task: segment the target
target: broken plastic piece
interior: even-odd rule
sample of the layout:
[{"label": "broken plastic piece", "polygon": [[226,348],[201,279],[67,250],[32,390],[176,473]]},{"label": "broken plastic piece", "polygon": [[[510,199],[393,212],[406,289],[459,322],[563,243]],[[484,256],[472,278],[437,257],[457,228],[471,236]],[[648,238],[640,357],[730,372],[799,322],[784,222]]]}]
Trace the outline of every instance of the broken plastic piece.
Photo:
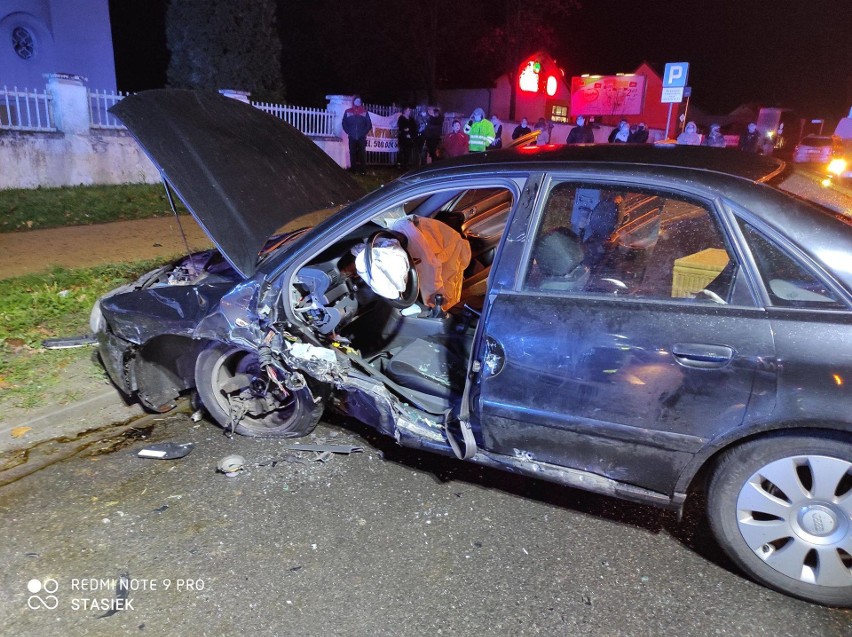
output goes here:
[{"label": "broken plastic piece", "polygon": [[217,470],[231,477],[244,468],[246,464],[246,460],[242,456],[236,455],[229,455],[219,460],[217,464]]},{"label": "broken plastic piece", "polygon": [[97,339],[92,335],[84,335],[65,337],[44,339],[41,345],[46,349],[62,349],[83,347],[97,343]]},{"label": "broken plastic piece", "polygon": [[190,420],[193,422],[198,422],[202,420],[203,418],[203,411],[202,409],[198,409],[190,416]]},{"label": "broken plastic piece", "polygon": [[149,445],[139,451],[136,455],[141,458],[164,459],[177,459],[182,458],[189,454],[194,447],[194,443],[187,443],[183,444],[173,443],[163,443],[157,444]]}]

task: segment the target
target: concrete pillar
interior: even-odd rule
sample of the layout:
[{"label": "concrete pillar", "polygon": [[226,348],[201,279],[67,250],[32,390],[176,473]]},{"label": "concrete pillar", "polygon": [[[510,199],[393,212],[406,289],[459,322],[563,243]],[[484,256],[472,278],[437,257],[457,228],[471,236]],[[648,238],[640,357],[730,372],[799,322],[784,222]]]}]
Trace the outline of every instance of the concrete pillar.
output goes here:
[{"label": "concrete pillar", "polygon": [[79,134],[89,135],[90,123],[90,117],[87,90],[84,84],[86,78],[76,75],[57,73],[43,74],[47,82],[46,91],[51,97],[53,105],[54,122],[58,130],[68,135]]},{"label": "concrete pillar", "polygon": [[353,106],[354,95],[327,95],[326,98],[328,101],[327,110],[334,114],[333,132],[335,136],[339,137],[348,143],[348,138],[343,131],[342,126],[342,121],[344,113],[347,109]]}]

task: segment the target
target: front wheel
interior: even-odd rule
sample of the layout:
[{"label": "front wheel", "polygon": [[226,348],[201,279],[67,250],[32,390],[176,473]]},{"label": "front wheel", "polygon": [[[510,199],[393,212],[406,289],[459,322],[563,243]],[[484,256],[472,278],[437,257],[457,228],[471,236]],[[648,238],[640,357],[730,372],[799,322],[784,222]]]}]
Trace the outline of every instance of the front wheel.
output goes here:
[{"label": "front wheel", "polygon": [[256,353],[221,343],[216,343],[203,350],[196,361],[195,372],[196,388],[204,406],[213,419],[224,428],[229,429],[236,415],[238,421],[234,431],[242,435],[257,437],[297,437],[309,434],[316,426],[323,412],[322,400],[316,400],[308,385],[296,390],[283,390],[273,383],[260,365]]},{"label": "front wheel", "polygon": [[755,579],[779,591],[809,601],[832,606],[852,606],[852,443],[815,433],[810,435],[781,435],[751,441],[725,452],[717,465],[708,487],[708,515],[711,527],[721,546],[740,567]]}]

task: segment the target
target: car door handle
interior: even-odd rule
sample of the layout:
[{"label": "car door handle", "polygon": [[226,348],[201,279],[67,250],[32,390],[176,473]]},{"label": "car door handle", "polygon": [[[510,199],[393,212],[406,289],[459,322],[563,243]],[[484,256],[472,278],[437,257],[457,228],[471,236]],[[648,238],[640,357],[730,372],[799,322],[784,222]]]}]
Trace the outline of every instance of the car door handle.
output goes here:
[{"label": "car door handle", "polygon": [[680,364],[686,366],[705,369],[722,367],[729,363],[733,358],[735,353],[732,348],[725,346],[709,344],[695,343],[678,343],[673,345],[672,350],[672,354]]}]

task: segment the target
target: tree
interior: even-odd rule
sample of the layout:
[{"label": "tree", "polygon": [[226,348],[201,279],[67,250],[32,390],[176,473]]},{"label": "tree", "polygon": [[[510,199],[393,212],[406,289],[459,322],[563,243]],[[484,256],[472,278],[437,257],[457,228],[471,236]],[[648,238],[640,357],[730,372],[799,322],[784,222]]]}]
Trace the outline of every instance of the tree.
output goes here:
[{"label": "tree", "polygon": [[496,75],[507,74],[511,88],[509,120],[514,120],[517,85],[516,79],[518,67],[525,57],[539,50],[552,50],[557,44],[557,33],[551,25],[554,20],[561,18],[580,8],[580,0],[503,0],[502,5],[497,12],[499,23],[479,39],[479,49],[481,54],[494,61]]},{"label": "tree", "polygon": [[259,93],[268,98],[283,98],[284,88],[281,70],[281,43],[277,28],[275,0],[172,0],[169,4],[166,17],[167,46],[171,55],[167,72],[168,85],[172,87],[213,89],[228,88]]}]

